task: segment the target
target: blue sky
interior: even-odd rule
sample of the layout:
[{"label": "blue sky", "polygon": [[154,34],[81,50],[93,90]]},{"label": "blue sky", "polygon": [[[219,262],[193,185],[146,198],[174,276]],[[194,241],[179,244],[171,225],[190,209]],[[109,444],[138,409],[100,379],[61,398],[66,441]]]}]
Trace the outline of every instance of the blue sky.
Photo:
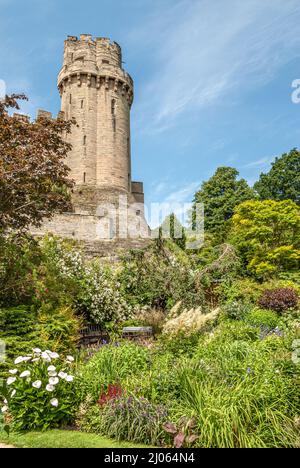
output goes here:
[{"label": "blue sky", "polygon": [[22,110],[34,116],[38,108],[44,108],[56,114],[59,109],[59,97],[56,87],[56,77],[62,62],[63,42],[67,35],[79,35],[83,33],[109,37],[122,45],[125,67],[135,80],[135,100],[132,112],[132,147],[134,179],[144,181],[147,201],[190,201],[203,180],[208,179],[219,165],[234,166],[252,184],[261,172],[267,170],[275,156],[300,146],[300,105],[292,104],[292,81],[300,78],[300,0],[90,0],[86,2],[75,0],[0,0],[0,79],[6,80],[9,91],[26,92],[31,101]]}]

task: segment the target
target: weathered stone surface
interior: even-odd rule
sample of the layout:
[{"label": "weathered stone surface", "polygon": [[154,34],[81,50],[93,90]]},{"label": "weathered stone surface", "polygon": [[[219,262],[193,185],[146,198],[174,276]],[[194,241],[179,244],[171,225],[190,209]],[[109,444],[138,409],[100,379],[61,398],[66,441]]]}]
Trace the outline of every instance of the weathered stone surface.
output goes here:
[{"label": "weathered stone surface", "polygon": [[[119,237],[123,246],[132,244],[134,225],[138,226],[134,240],[139,240],[140,244],[149,237],[149,229],[144,218],[144,202],[143,183],[131,181],[131,154],[130,111],[133,100],[133,80],[122,68],[122,54],[120,46],[106,38],[94,38],[86,34],[79,37],[69,36],[65,43],[63,66],[58,77],[58,87],[61,97],[61,111],[57,118],[76,119],[77,125],[66,138],[73,145],[66,162],[71,170],[70,176],[76,183],[72,199],[73,212],[55,216],[52,221],[45,223],[42,229],[31,231],[37,236],[49,232],[63,237],[72,238],[86,243],[88,251],[110,251],[112,246],[111,241],[118,243]],[[129,239],[124,239],[124,231],[120,235],[119,222],[107,221],[108,236],[101,238],[99,224],[103,223],[103,205],[112,205],[119,208],[120,197],[127,197],[126,208],[132,204],[137,203],[129,212],[130,235]],[[40,110],[38,116],[46,116],[51,119],[51,114]],[[90,248],[94,241],[96,248]],[[104,245],[100,246],[102,240]]]}]

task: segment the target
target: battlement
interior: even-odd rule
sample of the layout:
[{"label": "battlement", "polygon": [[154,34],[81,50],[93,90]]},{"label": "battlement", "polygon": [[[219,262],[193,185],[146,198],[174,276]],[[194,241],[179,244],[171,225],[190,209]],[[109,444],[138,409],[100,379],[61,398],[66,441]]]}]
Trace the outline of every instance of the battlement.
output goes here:
[{"label": "battlement", "polygon": [[42,118],[44,119],[53,120],[64,120],[65,118],[65,113],[62,111],[59,112],[56,118],[54,117],[53,116],[51,112],[44,110],[40,109],[37,111],[37,115],[36,120],[38,120]]},{"label": "battlement", "polygon": [[65,50],[64,65],[69,65],[73,63],[77,60],[90,61],[95,61],[99,68],[102,64],[122,68],[122,51],[120,45],[108,38],[102,37],[97,37],[93,38],[93,36],[89,34],[82,34],[79,38],[76,36],[68,36],[65,42]]},{"label": "battlement", "polygon": [[111,87],[122,96],[126,96],[130,106],[132,105],[134,92],[133,85],[133,81],[129,74],[122,68],[122,54],[121,47],[116,42],[112,42],[109,38],[101,37],[94,38],[89,34],[82,34],[79,38],[76,36],[68,36],[65,42],[63,66],[58,76],[58,88],[61,95],[74,84],[79,87],[84,86],[100,89],[103,85],[108,91]]}]

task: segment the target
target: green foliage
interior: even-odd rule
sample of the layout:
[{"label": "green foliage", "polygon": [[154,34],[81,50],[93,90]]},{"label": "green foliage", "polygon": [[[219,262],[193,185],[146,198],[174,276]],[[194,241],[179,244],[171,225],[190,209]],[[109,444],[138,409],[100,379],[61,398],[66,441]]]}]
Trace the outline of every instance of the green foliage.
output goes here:
[{"label": "green foliage", "polygon": [[246,322],[254,326],[264,327],[267,329],[272,330],[276,328],[279,324],[279,318],[276,312],[275,312],[268,310],[261,309],[255,308],[248,313],[246,317]]},{"label": "green foliage", "polygon": [[55,427],[58,427],[71,421],[76,411],[76,401],[74,400],[73,377],[70,373],[72,366],[68,359],[59,358],[59,355],[50,351],[42,353],[38,348],[33,353],[23,357],[19,357],[15,362],[15,367],[7,374],[6,387],[4,394],[5,400],[1,411],[12,420],[13,428],[18,431],[23,430],[30,430],[37,429],[44,430]]},{"label": "green foliage", "polygon": [[231,301],[233,302],[228,302],[223,306],[222,311],[223,312],[222,316],[227,319],[239,320],[243,320],[252,309],[253,306],[251,304],[242,302],[243,301]]},{"label": "green foliage", "polygon": [[219,243],[224,241],[228,227],[228,222],[233,215],[235,207],[246,200],[250,200],[254,198],[254,193],[247,183],[244,179],[237,180],[239,174],[236,169],[229,167],[221,167],[216,170],[214,175],[207,181],[203,183],[201,189],[195,194],[194,203],[200,203],[204,204],[205,214],[205,230],[215,235]]},{"label": "green foliage", "polygon": [[32,272],[40,262],[40,251],[37,242],[29,237],[12,234],[6,236],[0,235],[0,305],[11,306],[15,306],[21,304],[31,304],[35,292],[32,277]]},{"label": "green foliage", "polygon": [[148,350],[131,342],[122,342],[102,347],[98,353],[81,369],[78,379],[78,388],[81,395],[85,396],[90,395],[94,402],[97,401],[102,390],[107,388],[109,384],[120,383],[134,375],[139,374],[148,368],[149,362],[149,355]]},{"label": "green foliage", "polygon": [[45,306],[41,310],[36,312],[33,307],[23,306],[6,309],[0,308],[0,338],[5,342],[6,348],[6,361],[0,364],[0,375],[4,373],[12,363],[17,356],[26,354],[31,352],[32,348],[39,347],[50,348],[58,352],[75,351],[76,345],[79,338],[80,321],[78,319],[70,308],[66,308],[51,309]]},{"label": "green foliage", "polygon": [[[133,251],[128,256],[123,259],[122,269],[119,274],[119,279],[127,301],[133,305],[147,306],[155,308],[166,309],[171,309],[180,299],[188,306],[200,305],[204,298],[201,285],[197,285],[191,263],[188,257],[183,251],[173,244],[164,243],[160,246],[152,245],[144,251]],[[179,249],[181,255],[176,255]]]},{"label": "green foliage", "polygon": [[280,201],[289,199],[300,205],[300,152],[295,148],[288,153],[283,154],[281,157],[275,159],[270,170],[267,174],[262,173],[258,182],[254,186],[254,188],[262,200],[271,199]]},{"label": "green foliage", "polygon": [[252,326],[239,322],[224,323],[216,329],[214,335],[203,339],[190,364],[184,364],[180,377],[181,389],[181,397],[180,408],[175,411],[176,417],[189,411],[196,416],[199,439],[197,443],[199,447],[286,447],[296,445],[297,431],[293,423],[294,416],[299,410],[299,396],[296,383],[299,376],[299,369],[291,363],[290,355],[291,345],[290,339],[276,336],[271,336],[258,341],[251,331]]},{"label": "green foliage", "polygon": [[162,243],[164,239],[169,239],[178,246],[185,251],[186,243],[186,237],[185,230],[178,219],[174,213],[173,213],[167,217],[159,228],[159,232],[158,243]]},{"label": "green foliage", "polygon": [[161,335],[159,338],[158,345],[163,352],[171,353],[175,356],[179,357],[180,356],[193,356],[194,351],[198,344],[200,336],[200,333],[194,333],[187,336],[182,332],[174,336],[166,335]]},{"label": "green foliage", "polygon": [[132,307],[127,303],[115,274],[108,268],[103,267],[100,263],[96,262],[86,268],[81,283],[81,288],[76,299],[76,305],[78,310],[83,313],[88,320],[96,324],[104,326],[105,323],[113,321],[118,322],[127,320],[133,315]]},{"label": "green foliage", "polygon": [[300,261],[300,214],[298,206],[291,201],[286,201],[278,202],[270,200],[264,201],[250,201],[243,203],[237,207],[232,220],[232,229],[230,237],[231,241],[238,249],[246,264],[248,270],[259,278],[263,278],[271,276],[282,271],[290,271],[299,269]]},{"label": "green foliage", "polygon": [[154,404],[146,400],[145,398],[129,397],[124,396],[110,401],[101,410],[98,405],[90,408],[81,423],[81,428],[85,430],[116,438],[118,440],[123,440],[150,445],[161,445],[163,439],[166,435],[163,429],[163,424],[168,420],[168,412],[164,406]]}]

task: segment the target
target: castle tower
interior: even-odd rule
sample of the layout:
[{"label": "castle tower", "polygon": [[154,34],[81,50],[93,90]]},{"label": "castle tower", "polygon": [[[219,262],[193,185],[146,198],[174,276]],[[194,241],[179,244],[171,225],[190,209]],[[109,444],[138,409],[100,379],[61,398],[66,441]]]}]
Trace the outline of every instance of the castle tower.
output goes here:
[{"label": "castle tower", "polygon": [[[138,238],[148,238],[149,231],[144,215],[144,195],[142,182],[132,182],[131,167],[131,151],[130,112],[133,101],[133,79],[122,69],[122,54],[120,46],[106,38],[94,38],[90,35],[81,35],[80,38],[69,36],[65,42],[63,66],[58,76],[58,87],[61,98],[61,116],[69,120],[75,118],[76,124],[67,138],[73,149],[69,152],[66,162],[70,169],[70,176],[75,182],[74,192],[72,196],[73,212],[55,216],[53,220],[45,223],[42,230],[32,233],[39,235],[49,232],[68,238],[79,240],[90,245],[89,251],[96,253],[102,248],[99,242],[109,240],[99,235],[99,220],[105,217],[98,208],[107,204],[119,207],[120,197],[126,198],[127,207],[130,205],[129,222],[133,225],[140,223],[144,234]],[[115,222],[108,239],[119,244],[118,227]],[[125,247],[134,248],[128,240],[121,236],[121,242]],[[48,112],[39,111],[39,115],[52,119]],[[98,248],[93,247],[98,243]]]},{"label": "castle tower", "polygon": [[75,180],[76,186],[74,201],[75,210],[85,208],[93,210],[97,203],[121,193],[132,194],[137,201],[143,202],[143,191],[142,184],[132,183],[131,176],[131,155],[130,112],[133,101],[133,80],[122,68],[122,53],[119,45],[105,38],[99,38],[93,39],[91,35],[81,35],[80,38],[69,36],[65,43],[63,67],[58,76],[58,86],[61,97],[61,108],[67,119],[75,118],[78,126],[74,128],[69,138],[73,148],[68,157],[67,164],[71,170],[71,177]]}]

